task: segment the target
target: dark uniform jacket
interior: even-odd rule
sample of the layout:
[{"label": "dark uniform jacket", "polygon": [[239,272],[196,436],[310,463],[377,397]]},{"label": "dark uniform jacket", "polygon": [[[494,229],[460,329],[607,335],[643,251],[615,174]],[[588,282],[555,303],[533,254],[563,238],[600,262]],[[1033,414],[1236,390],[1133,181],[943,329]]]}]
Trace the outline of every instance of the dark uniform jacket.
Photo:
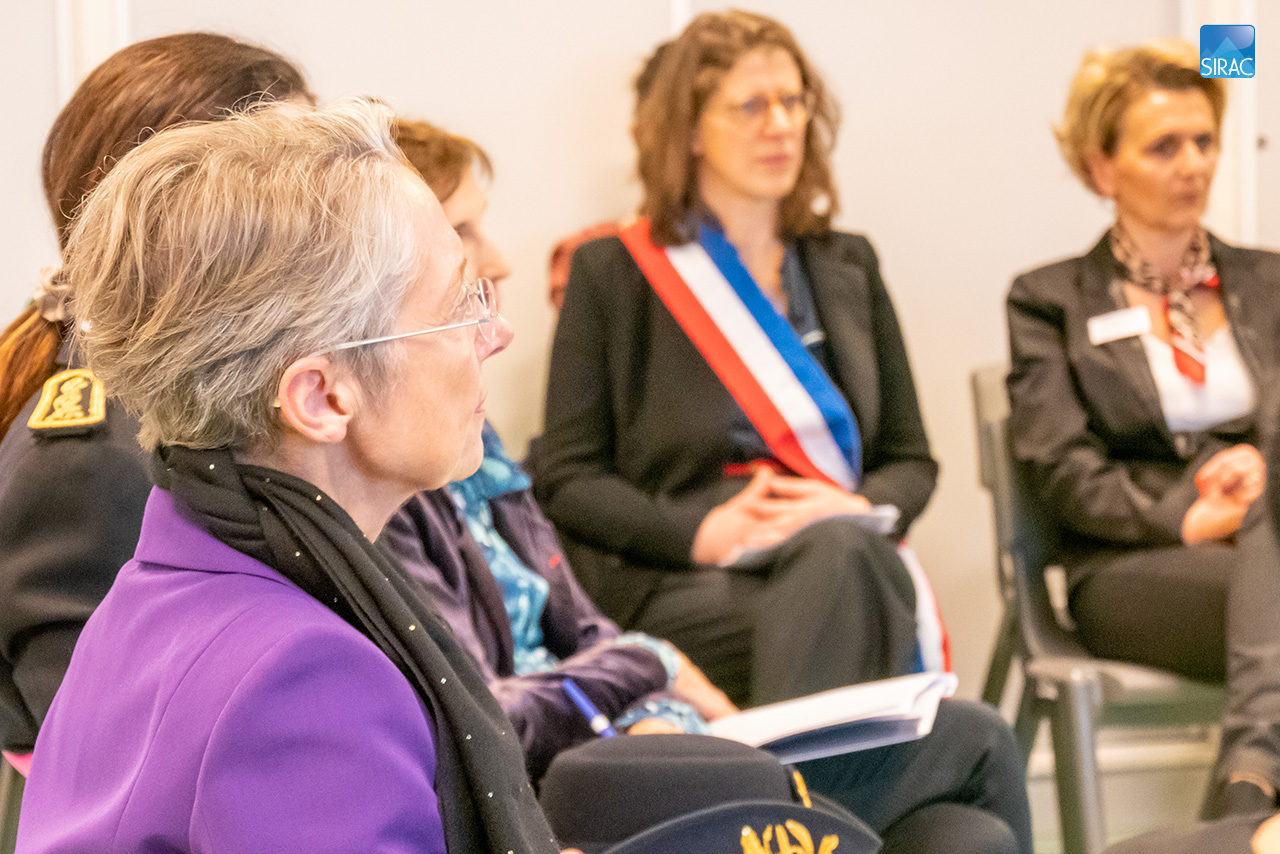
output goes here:
[{"label": "dark uniform jacket", "polygon": [[[560,532],[584,547],[569,552],[589,592],[602,609],[625,625],[664,572],[692,569],[691,548],[697,529],[709,511],[742,489],[746,479],[724,477],[725,464],[745,462],[731,435],[742,410],[652,289],[622,242],[613,237],[592,241],[577,251],[554,341],[547,397],[545,431],[530,461],[536,495]],[[810,283],[833,380],[851,406],[861,434],[864,476],[859,492],[874,504],[892,504],[902,512],[898,535],[922,512],[934,488],[938,468],[930,453],[901,331],[869,241],[858,235],[832,232],[798,239],[797,254]]]},{"label": "dark uniform jacket", "polygon": [[[0,444],[0,739],[8,750],[28,752],[64,675],[76,641],[85,622],[110,587],[120,567],[133,556],[150,487],[137,437],[138,424],[112,399],[104,398],[102,418],[90,418],[92,385],[72,391],[81,396],[83,417],[69,420],[92,422],[69,427],[32,428],[27,425],[43,395],[33,396]],[[58,393],[41,409],[48,415]]]},{"label": "dark uniform jacket", "polygon": [[[1015,278],[1007,302],[1012,367],[1008,382],[1011,406],[1010,433],[1013,451],[1030,494],[1057,536],[1057,556],[1068,568],[1102,548],[1137,548],[1181,544],[1181,522],[1198,495],[1194,480],[1197,470],[1215,453],[1236,443],[1257,441],[1253,414],[1204,432],[1173,432],[1168,428],[1144,348],[1136,336],[1095,345],[1089,342],[1088,319],[1129,306],[1123,290],[1123,273],[1105,237],[1086,255],[1053,264]],[[1211,257],[1218,270],[1227,319],[1260,401],[1274,353],[1273,329],[1280,312],[1280,254],[1235,248],[1211,237]]]}]

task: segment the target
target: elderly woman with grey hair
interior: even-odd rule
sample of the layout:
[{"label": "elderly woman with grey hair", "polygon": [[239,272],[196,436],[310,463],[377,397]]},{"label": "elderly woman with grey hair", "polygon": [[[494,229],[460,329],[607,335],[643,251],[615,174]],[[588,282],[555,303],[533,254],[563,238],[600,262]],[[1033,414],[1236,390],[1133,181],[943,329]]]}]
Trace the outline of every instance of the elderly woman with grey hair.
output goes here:
[{"label": "elderly woman with grey hair", "polygon": [[38,738],[19,831],[19,851],[511,852],[556,850],[523,772],[519,745],[501,711],[451,634],[397,565],[371,544],[389,516],[412,494],[468,475],[480,463],[484,394],[480,364],[511,339],[486,284],[466,284],[462,248],[433,195],[398,154],[381,109],[359,102],[322,112],[283,107],[214,124],[166,130],[121,159],[83,209],[66,253],[87,360],[103,382],[140,420],[140,442],[153,453],[153,479],[137,551],[81,635],[68,672]]}]

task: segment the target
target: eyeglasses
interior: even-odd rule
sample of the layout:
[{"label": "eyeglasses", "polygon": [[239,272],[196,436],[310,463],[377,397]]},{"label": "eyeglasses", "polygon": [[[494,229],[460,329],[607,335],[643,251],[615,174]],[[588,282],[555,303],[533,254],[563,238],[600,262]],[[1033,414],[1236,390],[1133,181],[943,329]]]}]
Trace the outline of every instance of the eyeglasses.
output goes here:
[{"label": "eyeglasses", "polygon": [[499,314],[494,285],[489,279],[482,277],[465,286],[458,302],[450,313],[448,323],[413,331],[348,342],[332,346],[311,355],[317,355],[369,345],[388,342],[470,326],[478,326],[480,335],[487,341],[493,336],[493,323],[498,319]]},{"label": "eyeglasses", "polygon": [[743,124],[760,122],[771,113],[775,105],[780,106],[791,121],[803,122],[808,119],[815,105],[815,97],[811,91],[806,90],[798,93],[786,93],[770,95],[758,95],[741,102],[727,105],[726,110],[733,118]]}]

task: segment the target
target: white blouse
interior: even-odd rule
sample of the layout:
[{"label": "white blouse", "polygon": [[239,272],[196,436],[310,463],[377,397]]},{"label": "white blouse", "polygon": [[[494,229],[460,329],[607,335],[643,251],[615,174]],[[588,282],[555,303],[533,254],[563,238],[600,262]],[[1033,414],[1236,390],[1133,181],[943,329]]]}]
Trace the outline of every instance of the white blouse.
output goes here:
[{"label": "white blouse", "polygon": [[1159,395],[1164,416],[1170,430],[1174,432],[1199,432],[1250,413],[1256,404],[1253,384],[1229,327],[1223,326],[1204,342],[1205,368],[1205,383],[1197,384],[1180,372],[1174,362],[1172,346],[1150,333],[1142,334],[1141,338]]}]

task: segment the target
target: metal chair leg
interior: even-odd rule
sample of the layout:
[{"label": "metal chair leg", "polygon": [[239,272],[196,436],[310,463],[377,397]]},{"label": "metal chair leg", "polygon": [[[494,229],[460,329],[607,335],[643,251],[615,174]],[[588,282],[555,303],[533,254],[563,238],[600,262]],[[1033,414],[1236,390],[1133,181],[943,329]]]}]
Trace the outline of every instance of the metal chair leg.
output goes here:
[{"label": "metal chair leg", "polygon": [[1007,602],[1004,612],[985,680],[981,700],[999,709],[1002,702],[1018,640],[1018,628],[1015,608]]},{"label": "metal chair leg", "polygon": [[1064,854],[1100,854],[1105,846],[1105,835],[1100,770],[1098,765],[1095,733],[1096,713],[1101,701],[1101,691],[1095,674],[1075,669],[1068,678],[1059,681],[1051,719],[1057,785]]},{"label": "metal chair leg", "polygon": [[7,762],[0,760],[0,810],[4,811],[0,815],[0,854],[13,854],[16,844],[18,818],[25,781],[21,774]]},{"label": "metal chair leg", "polygon": [[1022,755],[1024,766],[1028,763],[1039,731],[1040,722],[1044,715],[1043,704],[1038,696],[1036,681],[1024,673],[1024,681],[1013,725],[1016,740]]}]

